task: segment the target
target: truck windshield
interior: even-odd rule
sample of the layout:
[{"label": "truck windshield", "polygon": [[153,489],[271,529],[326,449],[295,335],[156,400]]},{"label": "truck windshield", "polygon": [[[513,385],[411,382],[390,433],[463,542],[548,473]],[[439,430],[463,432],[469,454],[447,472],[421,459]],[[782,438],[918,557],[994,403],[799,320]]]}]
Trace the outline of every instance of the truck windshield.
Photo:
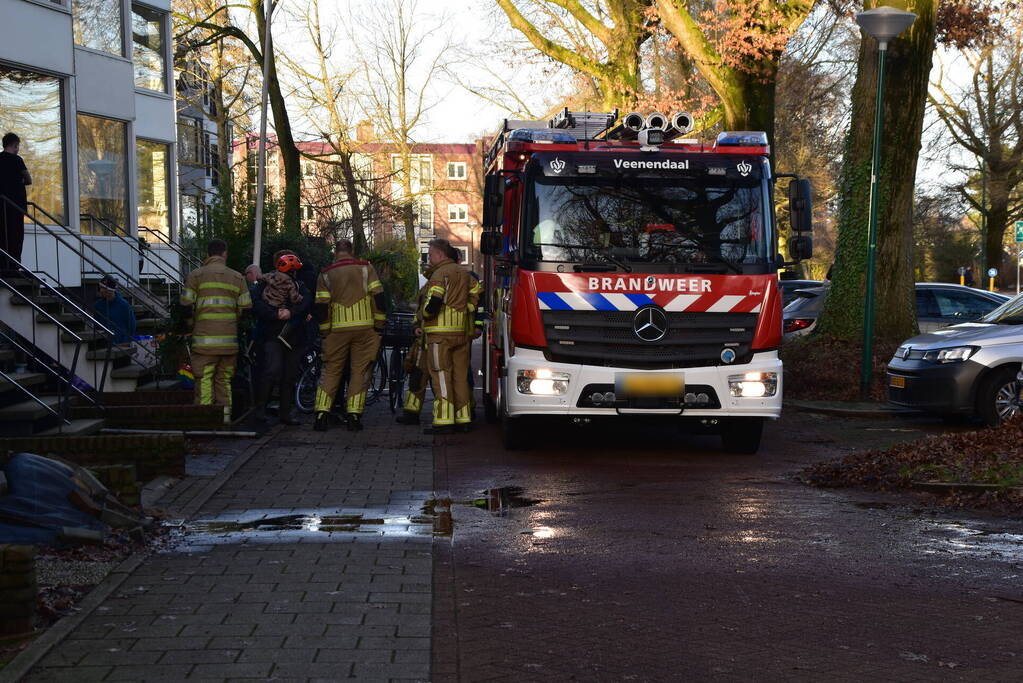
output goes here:
[{"label": "truck windshield", "polygon": [[764,213],[765,192],[759,180],[630,177],[608,178],[560,178],[538,177],[534,182],[528,214],[526,240],[534,258],[545,261],[584,262],[595,260],[649,263],[679,263],[718,264],[738,271],[742,264],[766,262],[771,237],[765,228]]}]

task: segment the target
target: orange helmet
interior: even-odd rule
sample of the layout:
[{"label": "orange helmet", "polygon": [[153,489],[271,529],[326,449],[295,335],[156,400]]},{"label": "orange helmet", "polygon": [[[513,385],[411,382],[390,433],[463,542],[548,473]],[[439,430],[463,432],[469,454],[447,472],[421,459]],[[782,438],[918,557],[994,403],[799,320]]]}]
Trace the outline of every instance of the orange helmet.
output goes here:
[{"label": "orange helmet", "polygon": [[276,265],[276,270],[283,273],[297,271],[303,266],[300,260],[295,254],[285,254],[278,258]]}]

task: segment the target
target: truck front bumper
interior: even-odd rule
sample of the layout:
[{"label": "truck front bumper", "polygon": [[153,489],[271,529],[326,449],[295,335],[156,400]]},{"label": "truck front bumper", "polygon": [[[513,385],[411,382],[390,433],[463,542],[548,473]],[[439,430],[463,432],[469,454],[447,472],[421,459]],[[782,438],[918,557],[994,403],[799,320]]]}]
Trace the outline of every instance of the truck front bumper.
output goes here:
[{"label": "truck front bumper", "polygon": [[[775,351],[755,353],[751,363],[735,366],[694,367],[675,370],[635,370],[600,366],[567,364],[547,361],[541,351],[519,348],[508,361],[507,376],[503,378],[505,402],[509,416],[540,415],[600,416],[633,415],[669,415],[702,418],[745,417],[776,418],[780,416],[782,404],[782,364]],[[684,376],[685,393],[706,396],[708,400],[700,405],[688,404],[672,408],[635,406],[609,405],[595,406],[589,397],[594,393],[613,391],[619,374],[679,373]],[[772,396],[732,397],[728,378],[751,373],[775,373],[778,388]],[[529,371],[567,383],[563,394],[539,395],[521,392],[518,387],[520,371]]]}]

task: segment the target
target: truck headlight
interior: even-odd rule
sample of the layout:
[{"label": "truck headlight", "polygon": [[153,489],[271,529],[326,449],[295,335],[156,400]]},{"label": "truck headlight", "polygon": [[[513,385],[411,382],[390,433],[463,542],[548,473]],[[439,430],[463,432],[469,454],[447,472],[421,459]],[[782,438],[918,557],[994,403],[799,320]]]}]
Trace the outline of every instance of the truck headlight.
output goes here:
[{"label": "truck headlight", "polygon": [[568,373],[554,372],[546,368],[518,370],[517,375],[517,388],[519,393],[544,396],[565,395],[568,391],[570,377]]},{"label": "truck headlight", "polygon": [[979,350],[979,347],[971,346],[959,346],[933,350],[924,353],[923,358],[926,361],[940,363],[946,363],[961,362],[968,359]]},{"label": "truck headlight", "polygon": [[774,396],[777,392],[778,382],[778,375],[774,372],[750,372],[740,375],[732,375],[728,377],[729,390],[731,397],[742,398],[757,398]]}]

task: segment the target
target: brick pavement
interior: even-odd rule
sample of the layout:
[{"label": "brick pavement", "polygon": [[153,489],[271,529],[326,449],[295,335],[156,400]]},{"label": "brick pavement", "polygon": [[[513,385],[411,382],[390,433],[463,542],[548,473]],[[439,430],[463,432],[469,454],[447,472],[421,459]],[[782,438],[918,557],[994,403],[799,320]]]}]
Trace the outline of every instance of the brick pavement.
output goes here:
[{"label": "brick pavement", "polygon": [[[383,406],[371,406],[363,433],[351,434],[338,428],[319,435],[306,426],[284,430],[261,449],[203,506],[197,518],[205,524],[186,523],[167,551],[148,557],[130,578],[36,667],[29,681],[286,679],[291,680],[425,680],[430,677],[431,559],[432,524],[421,516],[421,505],[432,495],[433,459],[430,440],[411,428],[396,428]],[[171,505],[191,498],[172,490],[166,496]],[[265,523],[265,519],[289,517],[289,524]]]}]

